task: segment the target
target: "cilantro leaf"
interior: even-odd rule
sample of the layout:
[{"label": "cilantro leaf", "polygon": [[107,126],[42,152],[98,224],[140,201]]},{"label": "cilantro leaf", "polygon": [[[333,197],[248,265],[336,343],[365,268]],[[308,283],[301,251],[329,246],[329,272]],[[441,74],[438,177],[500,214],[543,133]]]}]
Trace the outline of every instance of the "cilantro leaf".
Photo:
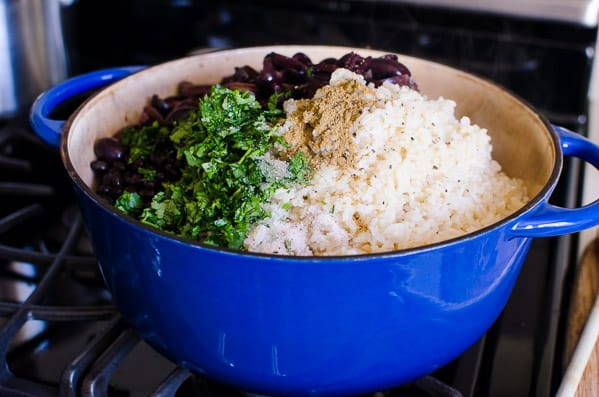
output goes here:
[{"label": "cilantro leaf", "polygon": [[156,176],[157,171],[153,169],[144,168],[142,167],[138,167],[137,172],[141,175],[143,180],[146,181],[153,181]]},{"label": "cilantro leaf", "polygon": [[134,192],[129,192],[125,191],[116,199],[115,207],[121,211],[129,215],[136,215],[141,211],[143,203],[139,194]]},{"label": "cilantro leaf", "polygon": [[162,143],[167,142],[170,132],[167,127],[161,127],[156,121],[152,125],[141,127],[143,128],[138,129],[130,127],[124,128],[121,133],[120,142],[128,147],[129,147],[129,163],[132,163],[138,160],[144,160],[148,158],[151,153],[155,151],[158,146]]},{"label": "cilantro leaf", "polygon": [[293,176],[293,180],[297,181],[300,183],[306,183],[309,179],[311,170],[309,166],[309,161],[308,157],[304,152],[299,151],[289,160],[289,170]]}]

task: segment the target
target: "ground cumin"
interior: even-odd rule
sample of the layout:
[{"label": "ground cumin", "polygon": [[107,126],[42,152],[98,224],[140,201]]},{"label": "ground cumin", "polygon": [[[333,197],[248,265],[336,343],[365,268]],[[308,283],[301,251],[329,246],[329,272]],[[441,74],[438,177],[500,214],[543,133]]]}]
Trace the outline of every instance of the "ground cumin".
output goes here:
[{"label": "ground cumin", "polygon": [[290,157],[299,151],[304,152],[308,157],[312,167],[317,168],[323,165],[330,165],[345,168],[353,166],[355,151],[352,141],[352,126],[368,103],[370,98],[374,98],[374,90],[355,80],[346,80],[336,84],[323,87],[317,93],[314,98],[295,101],[296,109],[286,117],[289,127],[284,134],[284,138],[291,146],[285,150],[285,155]]}]

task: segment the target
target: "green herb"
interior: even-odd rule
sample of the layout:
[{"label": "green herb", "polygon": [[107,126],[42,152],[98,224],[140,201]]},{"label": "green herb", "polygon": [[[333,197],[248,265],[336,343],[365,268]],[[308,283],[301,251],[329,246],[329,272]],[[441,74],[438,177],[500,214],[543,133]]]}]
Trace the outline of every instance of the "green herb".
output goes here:
[{"label": "green herb", "polygon": [[288,211],[292,207],[291,203],[287,202],[283,204],[282,207],[283,209]]},{"label": "green herb", "polygon": [[140,130],[132,127],[128,127],[122,130],[122,134],[120,140],[123,144],[129,147],[129,163],[132,163],[138,160],[144,160],[148,158],[150,154],[156,150],[159,145],[168,142],[170,132],[168,128],[159,126],[158,122],[155,122],[151,125],[142,127]]},{"label": "green herb", "polygon": [[267,106],[270,111],[274,111],[278,109],[278,106],[279,98],[283,97],[284,98],[289,98],[291,95],[291,91],[277,91],[279,92],[275,92],[269,97],[268,101]]},{"label": "green herb", "polygon": [[284,240],[284,245],[286,249],[289,254],[293,254],[291,245],[291,241],[287,239]]},{"label": "green herb", "polygon": [[306,77],[307,79],[311,79],[312,77],[313,72],[313,68],[314,67],[310,66],[306,69]]},{"label": "green herb", "polygon": [[[261,207],[277,189],[291,183],[306,183],[310,174],[306,155],[299,153],[289,161],[289,177],[282,178],[263,172],[260,164],[264,155],[275,142],[280,142],[281,137],[273,135],[274,127],[283,115],[282,111],[271,106],[264,111],[251,93],[227,89],[217,85],[212,87],[210,94],[199,102],[198,110],[190,113],[187,119],[175,123],[166,136],[177,151],[177,157],[186,161],[179,181],[164,184],[163,190],[154,196],[149,206],[141,210],[134,206],[142,222],[175,234],[199,240],[205,243],[241,249],[250,225],[270,215]],[[163,144],[164,130],[156,126],[142,128],[138,137],[127,131],[126,140],[134,145],[136,156],[143,158],[151,153],[150,148]],[[141,168],[137,171],[145,178],[155,176],[150,170]],[[124,211],[130,211],[126,206],[121,205]]]},{"label": "green herb", "polygon": [[140,167],[138,167],[137,172],[141,175],[143,180],[146,181],[151,181],[155,179],[156,174],[156,170]]},{"label": "green herb", "polygon": [[290,160],[289,164],[289,168],[292,175],[294,179],[301,183],[306,183],[309,179],[311,170],[309,166],[308,158],[306,154],[298,151]]},{"label": "green herb", "polygon": [[138,193],[132,192],[125,192],[116,200],[115,207],[128,215],[134,215],[138,214],[141,210],[143,204],[140,197]]}]

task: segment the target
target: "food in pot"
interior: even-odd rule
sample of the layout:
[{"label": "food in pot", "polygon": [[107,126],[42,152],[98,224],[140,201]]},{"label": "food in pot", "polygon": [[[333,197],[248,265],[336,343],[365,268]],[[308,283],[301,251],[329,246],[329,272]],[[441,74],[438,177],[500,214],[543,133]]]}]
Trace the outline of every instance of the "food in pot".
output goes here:
[{"label": "food in pot", "polygon": [[338,60],[326,60],[316,65],[336,65],[320,68],[298,54],[291,58],[269,54],[260,73],[248,67],[237,68],[235,74],[213,87],[180,84],[180,91],[187,90],[188,98],[152,98],[142,117],[142,126],[126,128],[114,138],[104,138],[96,143],[97,160],[91,164],[99,180],[96,190],[123,211],[162,230],[210,244],[257,252],[291,255],[344,255],[391,251],[437,242],[468,233],[493,223],[522,207],[529,200],[523,182],[506,176],[491,156],[492,145],[486,130],[471,123],[467,117],[455,119],[455,102],[441,98],[431,100],[420,94],[407,69],[391,55],[375,60],[351,53]]}]

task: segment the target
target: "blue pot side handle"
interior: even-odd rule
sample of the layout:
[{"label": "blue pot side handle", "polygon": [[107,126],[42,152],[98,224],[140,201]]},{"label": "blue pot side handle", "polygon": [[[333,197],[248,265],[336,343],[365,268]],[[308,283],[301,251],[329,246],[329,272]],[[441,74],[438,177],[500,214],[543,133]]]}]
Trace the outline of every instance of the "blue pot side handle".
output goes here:
[{"label": "blue pot side handle", "polygon": [[[513,236],[524,237],[544,237],[555,236],[573,233],[595,226],[599,224],[599,198],[593,202],[579,208],[564,208],[552,205],[547,202],[535,212],[528,215],[513,226],[510,232]],[[559,137],[561,146],[564,156],[575,156],[591,164],[599,170],[599,146],[591,141],[580,135],[558,126],[553,126]]]},{"label": "blue pot side handle", "polygon": [[30,113],[30,123],[35,133],[43,140],[54,148],[59,148],[60,142],[61,131],[66,121],[48,118],[53,109],[60,104],[77,95],[87,91],[103,87],[145,68],[145,66],[125,66],[98,70],[70,78],[60,83],[39,95],[33,104]]}]

